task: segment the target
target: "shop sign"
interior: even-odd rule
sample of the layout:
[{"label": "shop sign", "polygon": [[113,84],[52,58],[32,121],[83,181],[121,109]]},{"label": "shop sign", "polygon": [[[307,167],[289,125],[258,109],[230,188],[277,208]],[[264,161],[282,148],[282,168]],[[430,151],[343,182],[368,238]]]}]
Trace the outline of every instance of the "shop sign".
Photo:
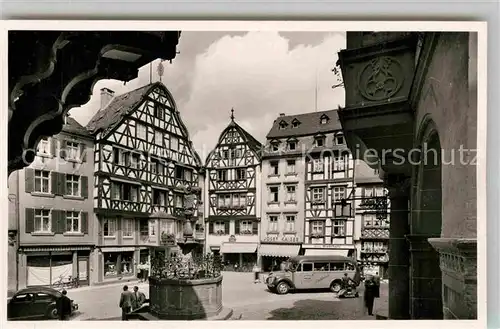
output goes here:
[{"label": "shop sign", "polygon": [[295,236],[284,236],[280,237],[276,235],[272,236],[266,236],[263,240],[263,242],[284,242],[295,243],[300,242],[300,241],[299,237]]},{"label": "shop sign", "polygon": [[313,249],[355,249],[355,246],[353,245],[346,245],[338,244],[340,245],[324,244],[309,244],[307,245],[303,245],[304,248]]}]

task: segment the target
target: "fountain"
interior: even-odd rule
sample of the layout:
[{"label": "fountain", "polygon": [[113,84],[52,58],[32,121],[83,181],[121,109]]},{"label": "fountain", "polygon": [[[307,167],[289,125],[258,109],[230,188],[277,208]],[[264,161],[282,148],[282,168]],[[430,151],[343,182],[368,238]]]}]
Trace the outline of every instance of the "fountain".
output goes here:
[{"label": "fountain", "polygon": [[[161,246],[150,248],[151,262],[151,274],[149,278],[149,308],[141,313],[136,313],[138,318],[142,320],[228,320],[233,314],[233,310],[222,306],[222,287],[221,262],[219,258],[212,254],[193,257],[192,252],[200,243],[194,239],[193,225],[197,218],[193,216],[196,200],[200,200],[202,190],[187,187],[184,202],[184,219],[183,236],[179,241],[171,234],[162,233]],[[182,254],[174,256],[170,252],[178,245]]]}]

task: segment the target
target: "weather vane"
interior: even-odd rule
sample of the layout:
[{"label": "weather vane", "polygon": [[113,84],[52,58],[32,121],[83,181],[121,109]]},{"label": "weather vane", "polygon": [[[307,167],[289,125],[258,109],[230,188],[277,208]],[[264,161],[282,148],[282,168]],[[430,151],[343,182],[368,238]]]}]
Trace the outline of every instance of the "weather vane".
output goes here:
[{"label": "weather vane", "polygon": [[234,108],[232,108],[231,111],[231,120],[234,120]]}]

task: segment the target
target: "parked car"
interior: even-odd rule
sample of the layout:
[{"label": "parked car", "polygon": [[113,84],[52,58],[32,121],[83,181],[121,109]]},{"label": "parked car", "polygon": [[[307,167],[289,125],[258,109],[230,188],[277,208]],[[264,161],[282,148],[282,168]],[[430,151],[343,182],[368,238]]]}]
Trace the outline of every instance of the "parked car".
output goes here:
[{"label": "parked car", "polygon": [[[7,320],[28,320],[51,319],[58,319],[58,312],[56,302],[62,295],[62,293],[56,289],[45,287],[32,287],[20,290],[8,301],[7,310]],[[73,300],[71,300],[72,308],[72,315],[78,308],[78,304],[75,304]]]}]

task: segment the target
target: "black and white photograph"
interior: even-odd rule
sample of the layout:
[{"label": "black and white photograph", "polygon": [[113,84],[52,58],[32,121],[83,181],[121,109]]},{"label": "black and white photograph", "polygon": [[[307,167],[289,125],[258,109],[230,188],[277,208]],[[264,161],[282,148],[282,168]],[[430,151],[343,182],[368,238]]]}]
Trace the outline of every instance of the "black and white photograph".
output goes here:
[{"label": "black and white photograph", "polygon": [[478,198],[487,192],[480,172],[485,170],[486,122],[485,73],[486,25],[482,23],[408,22],[348,24],[304,21],[300,31],[297,24],[248,22],[248,29],[234,22],[206,22],[206,30],[194,29],[190,22],[138,22],[42,21],[24,28],[19,20],[3,26],[6,34],[4,81],[7,129],[8,200],[4,208],[8,233],[6,264],[7,321],[86,321],[293,320],[478,320],[484,317],[486,282],[485,247],[486,217]]}]

